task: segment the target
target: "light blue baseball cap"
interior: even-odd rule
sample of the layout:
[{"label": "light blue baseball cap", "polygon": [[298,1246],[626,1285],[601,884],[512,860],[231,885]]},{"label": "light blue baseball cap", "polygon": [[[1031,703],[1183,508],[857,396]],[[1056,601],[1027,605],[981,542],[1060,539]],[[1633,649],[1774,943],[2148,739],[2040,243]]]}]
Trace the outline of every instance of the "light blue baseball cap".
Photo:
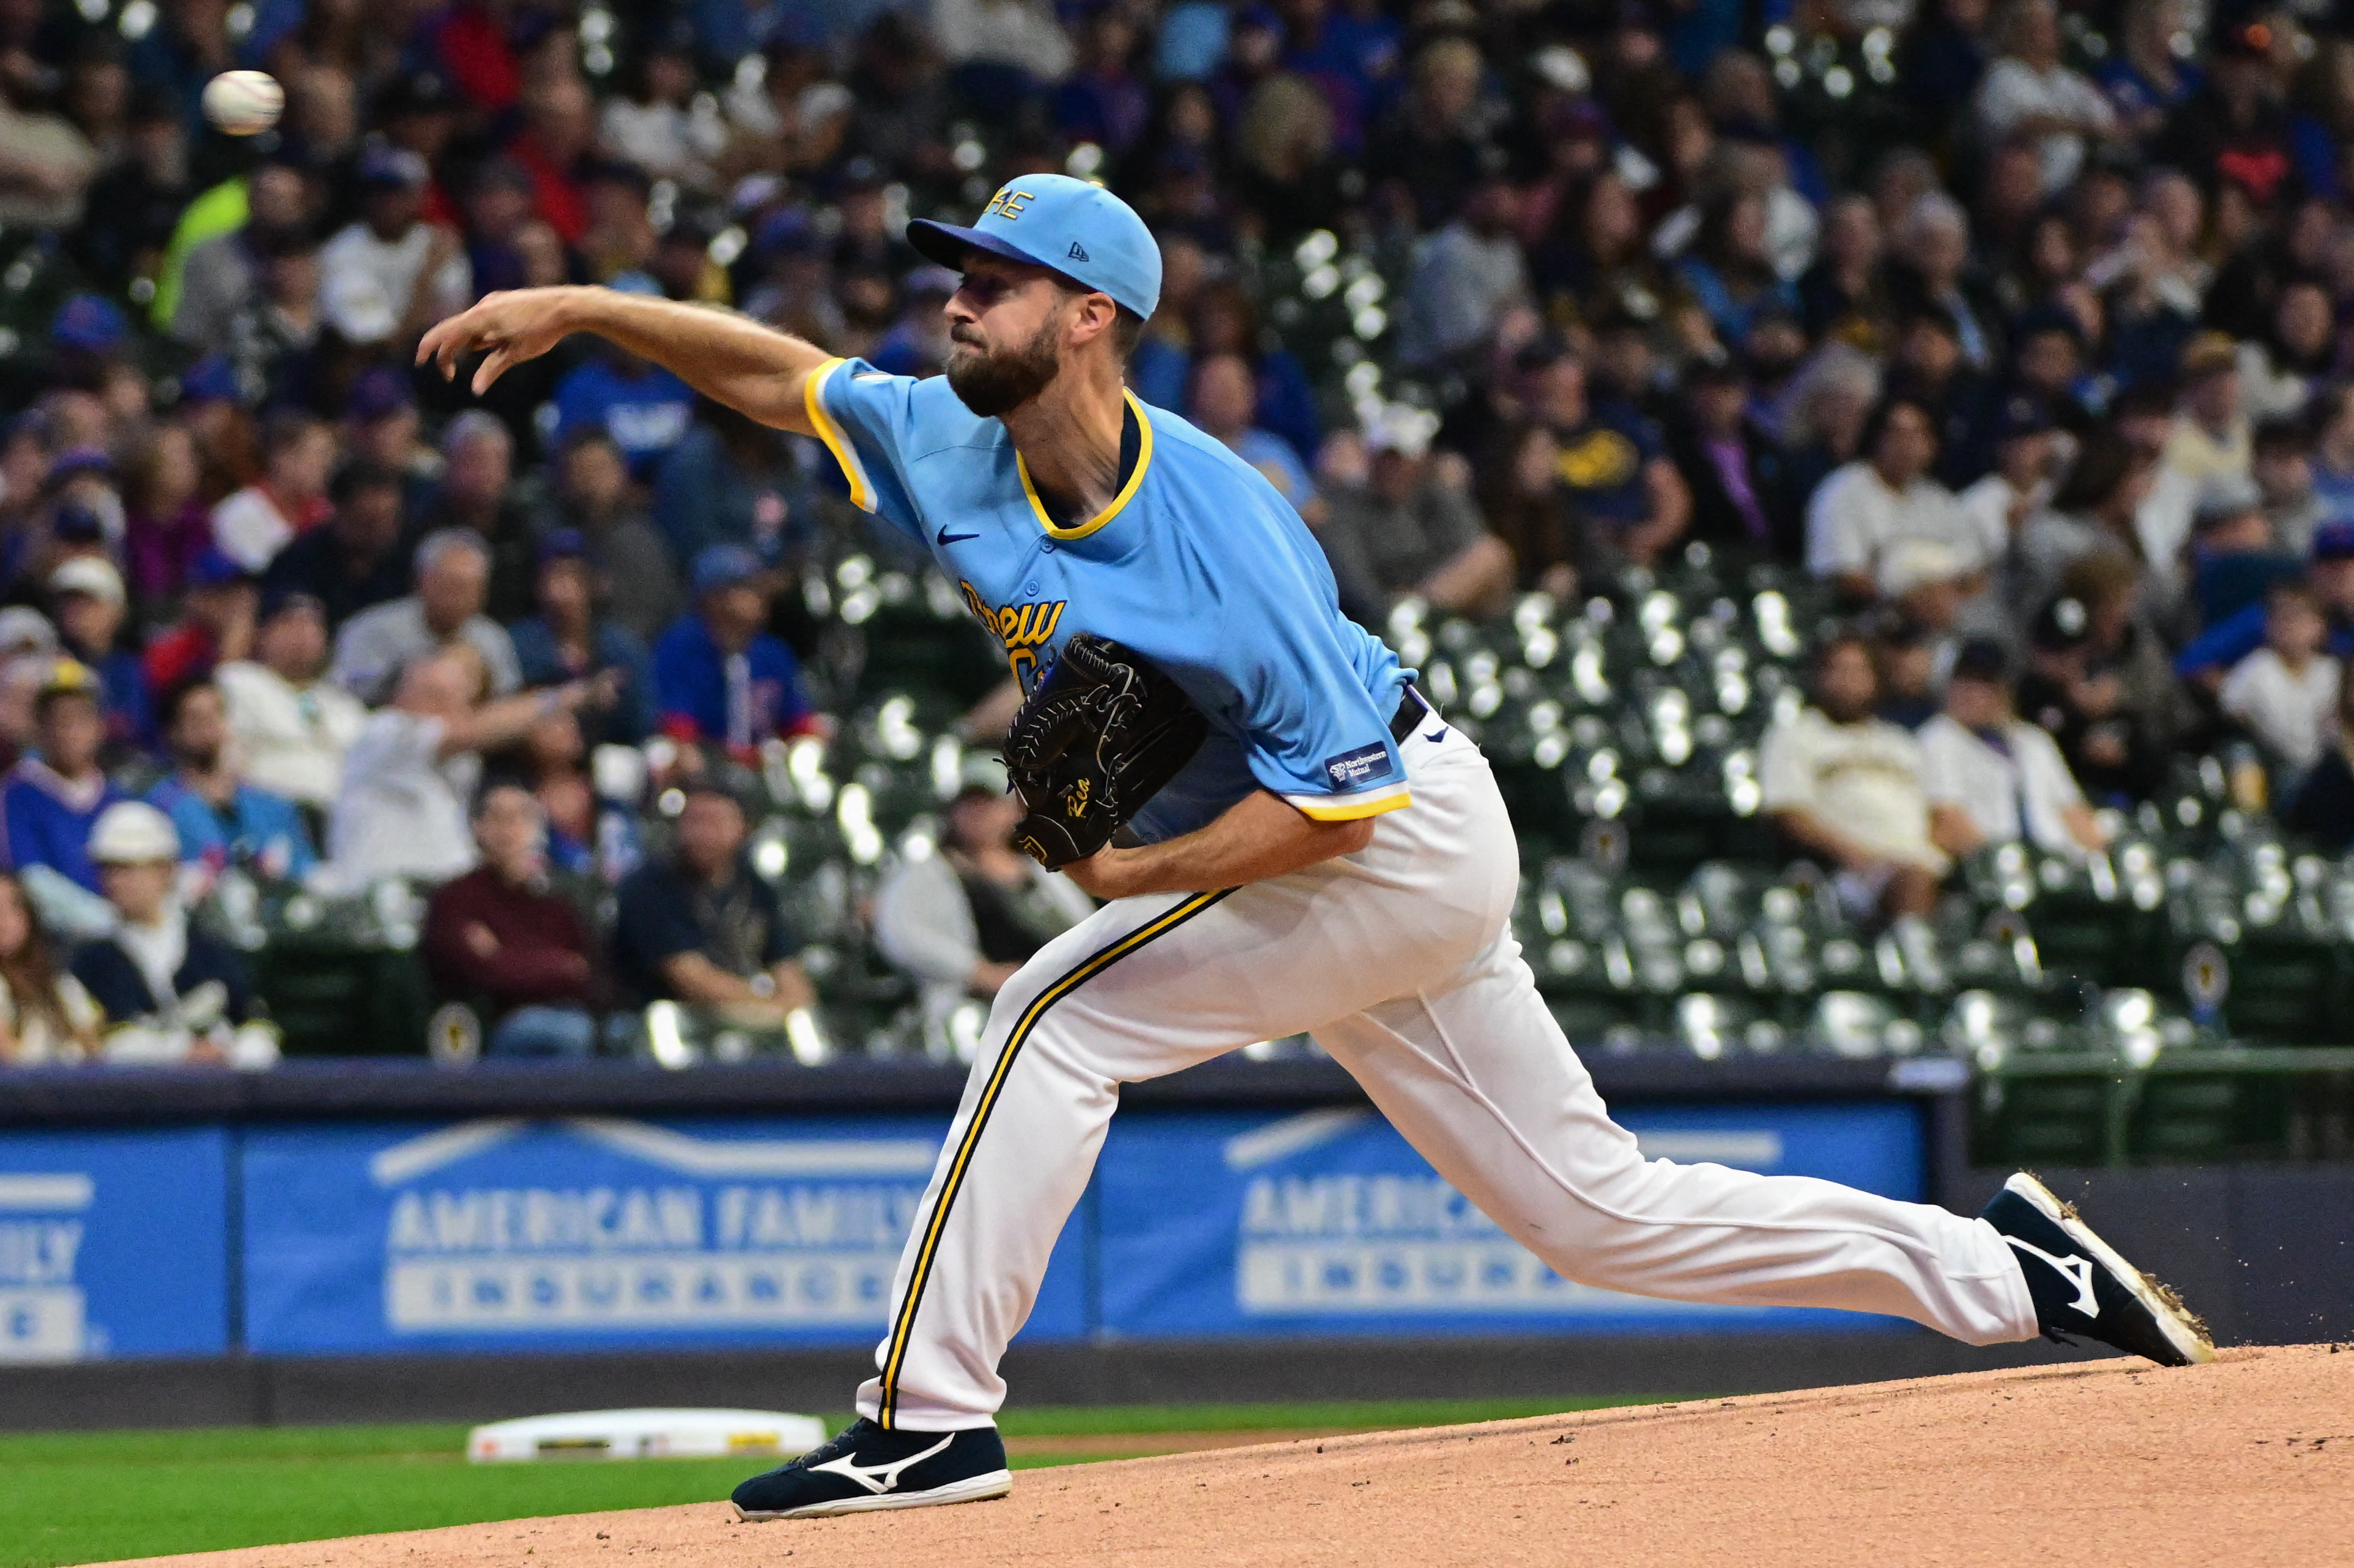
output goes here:
[{"label": "light blue baseball cap", "polygon": [[1051,174],[1023,176],[1008,181],[993,196],[973,227],[960,227],[921,218],[907,225],[907,241],[928,259],[960,271],[966,250],[976,248],[1011,260],[1048,268],[1149,319],[1157,305],[1162,273],[1160,249],[1141,218],[1125,202],[1104,188],[1070,176]]}]

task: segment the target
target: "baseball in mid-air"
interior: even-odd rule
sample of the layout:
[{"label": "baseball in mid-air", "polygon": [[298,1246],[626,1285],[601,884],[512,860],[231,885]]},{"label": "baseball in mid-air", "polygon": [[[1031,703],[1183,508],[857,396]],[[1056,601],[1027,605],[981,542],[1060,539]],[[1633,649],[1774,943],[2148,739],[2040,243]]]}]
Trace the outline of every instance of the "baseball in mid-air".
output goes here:
[{"label": "baseball in mid-air", "polygon": [[202,109],[208,121],[226,134],[249,137],[274,127],[284,107],[284,90],[269,73],[242,69],[221,73],[208,81],[202,94]]}]

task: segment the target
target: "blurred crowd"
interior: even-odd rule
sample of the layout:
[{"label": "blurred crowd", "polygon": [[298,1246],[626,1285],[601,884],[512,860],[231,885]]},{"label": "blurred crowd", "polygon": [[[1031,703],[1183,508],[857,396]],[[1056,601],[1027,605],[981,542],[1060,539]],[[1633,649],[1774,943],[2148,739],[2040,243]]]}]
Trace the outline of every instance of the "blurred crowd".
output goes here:
[{"label": "blurred crowd", "polygon": [[[1805,572],[1837,603],[1812,706],[1766,742],[1765,806],[1795,844],[1829,863],[1860,910],[1920,912],[1956,858],[2010,838],[2089,853],[2102,807],[2147,798],[2178,752],[2227,748],[2248,797],[2338,850],[2354,842],[2354,43],[2325,0],[2264,11],[2179,0],[0,0],[0,808],[12,877],[0,886],[0,1060],[267,1054],[246,982],[181,913],[228,869],[346,891],[397,877],[438,889],[422,942],[443,993],[479,1002],[496,1051],[584,1054],[615,1005],[663,998],[783,1020],[811,996],[724,764],[832,727],[806,577],[864,538],[821,448],[750,423],[610,344],[574,339],[478,397],[409,366],[419,333],[489,290],[579,281],[737,309],[892,373],[935,374],[955,280],[904,244],[907,217],[973,214],[1001,184],[1049,169],[1105,180],[1154,227],[1167,283],[1130,366],[1138,396],[1186,415],[1267,477],[1323,543],[1346,610],[1377,630],[1402,607],[1474,618],[1621,592],[1693,551]],[[1011,854],[1003,796],[983,779],[956,797],[941,857],[898,870],[875,905],[878,946],[928,991],[982,998],[1086,906]],[[278,131],[237,140],[203,124],[202,85],[235,65],[270,69],[289,93]],[[543,886],[550,870],[626,886],[610,935]]]}]

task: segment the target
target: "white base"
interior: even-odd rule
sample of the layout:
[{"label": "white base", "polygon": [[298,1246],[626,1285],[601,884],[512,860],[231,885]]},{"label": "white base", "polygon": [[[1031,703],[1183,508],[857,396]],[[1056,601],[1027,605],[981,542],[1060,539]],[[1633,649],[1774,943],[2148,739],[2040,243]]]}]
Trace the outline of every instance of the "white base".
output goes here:
[{"label": "white base", "polygon": [[812,1416],[756,1410],[688,1409],[637,1409],[574,1413],[514,1419],[477,1427],[468,1436],[467,1457],[476,1462],[684,1457],[792,1457],[822,1445],[829,1436],[822,1422]]}]

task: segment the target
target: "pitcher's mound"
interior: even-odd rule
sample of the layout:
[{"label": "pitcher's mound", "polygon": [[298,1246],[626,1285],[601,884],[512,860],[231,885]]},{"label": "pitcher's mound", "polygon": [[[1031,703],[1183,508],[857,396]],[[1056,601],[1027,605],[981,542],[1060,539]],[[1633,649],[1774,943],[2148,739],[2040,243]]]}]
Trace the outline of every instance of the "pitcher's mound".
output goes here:
[{"label": "pitcher's mound", "polygon": [[159,1560],[184,1568],[851,1568],[1225,1563],[1446,1568],[1449,1565],[1852,1565],[2354,1563],[2354,1346],[2228,1350],[2215,1365],[2170,1372],[2126,1360],[1302,1442],[1023,1473],[1002,1501],[818,1520],[737,1524],[723,1504],[520,1521]]}]

